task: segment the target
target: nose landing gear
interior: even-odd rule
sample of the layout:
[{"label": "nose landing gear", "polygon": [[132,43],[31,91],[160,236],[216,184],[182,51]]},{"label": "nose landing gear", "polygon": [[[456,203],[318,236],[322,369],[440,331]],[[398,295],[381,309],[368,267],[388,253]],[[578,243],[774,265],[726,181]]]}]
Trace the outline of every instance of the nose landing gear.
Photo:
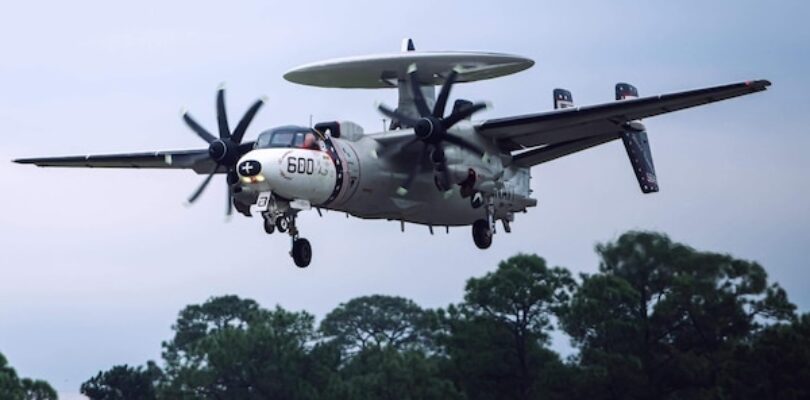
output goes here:
[{"label": "nose landing gear", "polygon": [[311,261],[312,255],[312,249],[310,243],[307,239],[300,237],[295,222],[296,217],[295,214],[289,215],[274,215],[268,212],[263,214],[264,220],[264,228],[267,234],[271,234],[277,231],[281,233],[288,233],[292,240],[292,246],[290,254],[297,267],[302,268],[308,267]]}]

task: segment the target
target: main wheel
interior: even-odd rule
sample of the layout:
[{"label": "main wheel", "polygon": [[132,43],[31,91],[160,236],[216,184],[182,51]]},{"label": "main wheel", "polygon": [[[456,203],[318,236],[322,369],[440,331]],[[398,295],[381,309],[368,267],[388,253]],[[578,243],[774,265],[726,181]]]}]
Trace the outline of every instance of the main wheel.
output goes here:
[{"label": "main wheel", "polygon": [[486,249],[490,247],[492,242],[492,232],[490,228],[490,224],[484,219],[479,219],[473,224],[472,229],[472,233],[474,241],[476,245],[479,249]]},{"label": "main wheel", "polygon": [[292,252],[292,256],[296,265],[300,268],[305,268],[310,264],[312,255],[311,245],[307,239],[302,238],[296,239],[293,243]]},{"label": "main wheel", "polygon": [[274,233],[275,229],[275,224],[271,218],[265,218],[264,221],[264,229],[267,234],[271,234]]},{"label": "main wheel", "polygon": [[289,223],[288,219],[282,216],[276,219],[275,224],[278,231],[282,233],[287,232],[287,231],[289,227]]}]

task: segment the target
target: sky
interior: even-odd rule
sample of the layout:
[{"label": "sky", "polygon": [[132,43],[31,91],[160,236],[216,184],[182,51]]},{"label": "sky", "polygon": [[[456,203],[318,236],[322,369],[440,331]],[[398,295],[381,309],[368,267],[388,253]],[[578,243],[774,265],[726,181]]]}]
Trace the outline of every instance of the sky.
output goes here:
[{"label": "sky", "polygon": [[[564,2],[487,1],[382,3],[378,2],[160,1],[119,2],[78,0],[70,2],[8,2],[0,13],[0,250],[0,350],[21,375],[48,380],[67,399],[77,398],[80,383],[115,364],[140,364],[160,357],[160,342],[171,338],[171,326],[181,308],[216,295],[232,294],[321,316],[352,297],[377,293],[406,296],[426,307],[442,307],[461,300],[466,279],[493,270],[499,261],[519,252],[538,254],[577,273],[596,273],[599,264],[592,247],[631,229],[656,230],[699,249],[717,251],[760,262],[803,311],[810,310],[808,259],[810,252],[810,132],[810,29],[806,22],[810,3],[799,1]],[[477,250],[466,227],[431,236],[426,227],[408,225],[403,235],[395,222],[366,221],[335,213],[301,215],[298,223],[316,252],[308,270],[295,269],[288,255],[289,238],[264,235],[260,219],[235,218],[225,223],[224,178],[219,177],[193,208],[181,205],[203,178],[188,171],[44,169],[10,163],[19,157],[204,148],[204,143],[182,124],[179,113],[186,106],[205,126],[214,127],[214,95],[219,83],[226,82],[232,122],[260,95],[270,98],[246,134],[249,139],[268,127],[340,119],[353,120],[372,132],[383,126],[374,102],[396,103],[396,91],[311,88],[286,82],[281,75],[295,66],[328,58],[398,51],[403,37],[412,37],[420,50],[482,50],[517,54],[536,60],[534,68],[509,77],[455,86],[453,96],[492,102],[493,108],[476,116],[485,119],[543,111],[551,107],[551,90],[558,86],[571,90],[578,105],[612,101],[614,83],[627,80],[649,95],[762,78],[774,82],[767,92],[646,120],[661,191],[647,196],[640,192],[620,141],[532,168],[532,186],[540,203],[527,214],[517,216],[511,235],[497,234],[490,250]],[[553,346],[564,351],[568,345],[559,335]]]}]

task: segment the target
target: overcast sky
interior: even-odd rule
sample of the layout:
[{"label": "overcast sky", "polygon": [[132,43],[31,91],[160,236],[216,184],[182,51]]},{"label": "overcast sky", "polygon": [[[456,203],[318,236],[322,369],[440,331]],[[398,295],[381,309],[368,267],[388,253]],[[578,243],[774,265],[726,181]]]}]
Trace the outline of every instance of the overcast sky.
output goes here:
[{"label": "overcast sky", "polygon": [[[170,327],[181,307],[216,295],[233,294],[321,315],[350,298],[373,293],[403,295],[432,308],[461,300],[465,280],[493,269],[498,261],[519,252],[531,252],[576,272],[595,273],[598,264],[592,247],[631,229],[659,230],[695,247],[760,261],[804,312],[810,309],[807,260],[810,253],[810,100],[810,29],[807,25],[810,3],[799,1],[568,2],[564,5],[536,2],[379,2],[155,1],[121,2],[79,0],[68,2],[10,2],[0,11],[0,191],[0,348],[20,374],[49,380],[65,398],[74,398],[82,381],[118,363],[140,364],[159,357],[161,341],[171,338]],[[284,82],[282,73],[295,66],[327,58],[395,51],[408,35],[420,50],[482,50],[512,53],[535,59],[535,68],[507,78],[456,86],[454,96],[491,101],[495,107],[477,117],[492,118],[547,110],[555,87],[569,88],[580,105],[611,101],[616,81],[633,82],[644,96],[759,78],[771,79],[775,85],[764,93],[646,120],[662,192],[642,196],[620,141],[534,168],[532,185],[540,204],[526,215],[518,215],[510,235],[498,234],[488,252],[476,249],[467,227],[431,237],[425,227],[410,225],[402,235],[398,223],[359,220],[336,213],[303,215],[298,223],[316,252],[311,267],[302,271],[291,265],[288,237],[264,235],[260,219],[235,218],[224,224],[224,178],[219,177],[192,209],[181,205],[203,178],[188,171],[41,169],[6,162],[17,157],[201,148],[205,144],[183,125],[178,110],[187,106],[202,123],[214,128],[214,95],[219,82],[226,82],[232,122],[259,96],[270,99],[251,127],[248,138],[271,126],[337,119],[354,120],[374,132],[382,123],[373,103],[396,104],[395,91],[319,89]]]}]

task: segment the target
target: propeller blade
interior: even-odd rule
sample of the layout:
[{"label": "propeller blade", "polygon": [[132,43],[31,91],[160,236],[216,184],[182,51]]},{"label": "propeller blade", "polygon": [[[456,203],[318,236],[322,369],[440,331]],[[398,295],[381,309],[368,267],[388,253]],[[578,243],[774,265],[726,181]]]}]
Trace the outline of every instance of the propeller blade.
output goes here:
[{"label": "propeller blade", "polygon": [[232,215],[233,211],[233,197],[232,192],[230,187],[228,185],[227,190],[227,200],[226,217],[230,217]]},{"label": "propeller blade", "polygon": [[444,136],[443,140],[452,143],[456,145],[479,155],[479,156],[483,156],[484,152],[476,146],[461,138],[457,136],[448,133]]},{"label": "propeller blade", "polygon": [[451,89],[457,78],[458,74],[457,70],[453,69],[450,73],[445,80],[443,84],[439,95],[436,101],[433,113],[434,118],[441,118],[443,117],[448,100]]},{"label": "propeller blade", "polygon": [[429,149],[429,145],[423,144],[423,146],[418,157],[415,162],[413,167],[406,179],[403,183],[397,190],[397,194],[403,196],[407,194],[409,189],[415,178],[421,171],[422,163]]},{"label": "propeller blade", "polygon": [[398,153],[405,148],[419,141],[418,137],[413,139],[406,141],[401,142],[397,144],[388,146],[383,149],[376,155],[381,158],[386,158],[394,154]]},{"label": "propeller blade", "polygon": [[202,183],[196,190],[188,200],[188,204],[193,204],[199,197],[210,182],[213,177],[216,173],[217,168],[218,170],[219,164],[206,178]]},{"label": "propeller blade", "polygon": [[463,119],[467,118],[479,111],[488,107],[486,103],[477,103],[468,108],[465,108],[454,113],[442,120],[442,124],[444,129],[448,129]]},{"label": "propeller blade", "polygon": [[381,113],[387,116],[392,119],[395,119],[406,124],[410,126],[414,126],[418,123],[418,119],[411,118],[411,117],[395,111],[382,104],[378,104],[378,109]]},{"label": "propeller blade", "polygon": [[248,142],[239,144],[237,148],[238,153],[238,157],[242,156],[253,149],[255,145],[255,141],[250,141]]},{"label": "propeller blade", "polygon": [[182,117],[186,124],[201,138],[209,144],[217,139],[210,133],[193,119],[188,112],[184,112]]},{"label": "propeller blade", "polygon": [[219,132],[219,139],[226,139],[230,137],[230,130],[228,124],[227,115],[225,107],[224,96],[224,87],[219,87],[217,94],[217,116]]},{"label": "propeller blade", "polygon": [[414,102],[421,117],[427,117],[431,115],[430,110],[425,99],[418,80],[417,71],[415,64],[412,64],[408,72],[411,89],[414,100]]},{"label": "propeller blade", "polygon": [[[442,187],[448,190],[451,185],[451,178],[450,176],[446,157],[441,157],[440,164],[441,168],[442,180],[443,178]],[[441,145],[436,146],[443,152],[444,151]]]},{"label": "propeller blade", "polygon": [[264,103],[264,99],[259,99],[251,106],[239,122],[232,135],[231,138],[237,144],[241,143],[247,128],[252,121],[258,111]]}]

